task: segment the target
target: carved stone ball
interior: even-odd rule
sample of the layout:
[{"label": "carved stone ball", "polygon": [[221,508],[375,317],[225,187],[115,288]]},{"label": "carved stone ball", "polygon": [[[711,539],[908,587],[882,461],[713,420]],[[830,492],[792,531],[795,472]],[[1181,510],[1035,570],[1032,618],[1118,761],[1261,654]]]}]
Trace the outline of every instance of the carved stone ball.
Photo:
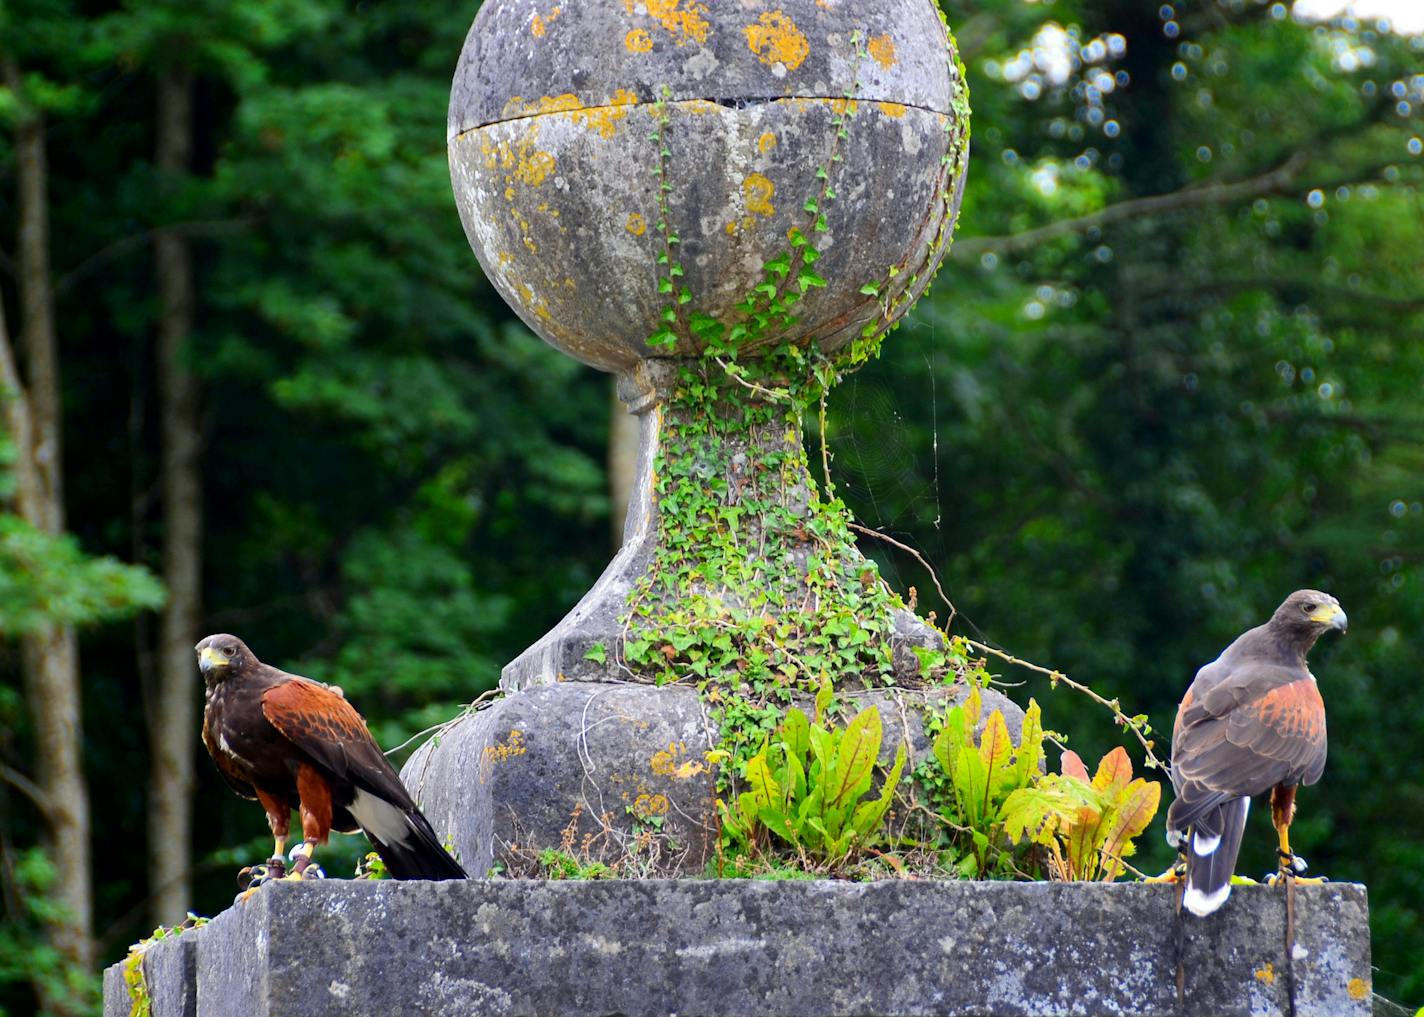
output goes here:
[{"label": "carved stone ball", "polygon": [[[792,308],[798,321],[764,337],[816,341],[827,353],[888,328],[927,284],[944,253],[956,218],[966,165],[969,104],[952,43],[932,0],[788,0],[776,6],[756,0],[486,0],[468,35],[453,82],[447,134],[453,187],[466,233],[488,277],[529,327],[554,346],[593,366],[622,372],[649,356],[689,356],[700,351],[693,316],[709,314],[731,327],[747,315],[736,308],[765,280],[765,265],[792,251],[797,231],[820,253],[800,301]],[[649,336],[670,325],[677,341],[650,347]],[[800,293],[800,271],[783,285]]]}]

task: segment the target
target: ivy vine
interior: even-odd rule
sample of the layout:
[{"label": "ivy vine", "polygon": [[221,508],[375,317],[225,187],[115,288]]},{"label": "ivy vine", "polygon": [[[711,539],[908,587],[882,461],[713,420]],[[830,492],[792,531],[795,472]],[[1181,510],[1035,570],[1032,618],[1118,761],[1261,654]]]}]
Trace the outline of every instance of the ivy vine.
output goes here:
[{"label": "ivy vine", "polygon": [[[695,682],[720,727],[723,788],[776,728],[796,693],[812,695],[825,685],[875,687],[894,684],[893,612],[906,606],[856,550],[849,511],[830,486],[828,457],[823,450],[824,488],[811,482],[803,439],[802,416],[846,373],[878,354],[880,340],[924,288],[909,261],[934,262],[950,240],[953,190],[967,143],[967,101],[945,122],[951,134],[936,190],[937,233],[859,291],[881,304],[856,340],[832,354],[823,353],[814,338],[789,342],[804,295],[829,284],[815,269],[824,252],[828,212],[838,199],[837,184],[858,109],[859,79],[831,107],[831,133],[810,194],[801,204],[806,219],[787,233],[788,246],[763,262],[759,282],[735,305],[736,317],[728,322],[695,309],[680,256],[681,242],[671,217],[672,172],[667,87],[654,104],[654,176],[657,186],[657,290],[665,300],[648,346],[669,351],[685,340],[700,352],[679,365],[675,384],[662,405],[661,443],[654,469],[659,531],[655,561],[630,595],[619,654],[623,666],[658,683]],[[859,67],[869,58],[861,33],[852,34]],[[953,671],[939,660],[939,674]]]}]

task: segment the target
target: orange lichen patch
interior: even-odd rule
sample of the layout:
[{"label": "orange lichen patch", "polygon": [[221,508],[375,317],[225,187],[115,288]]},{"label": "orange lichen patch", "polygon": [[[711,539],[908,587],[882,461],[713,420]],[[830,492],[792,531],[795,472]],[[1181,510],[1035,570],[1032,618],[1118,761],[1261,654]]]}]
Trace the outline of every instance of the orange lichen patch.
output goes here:
[{"label": "orange lichen patch", "polygon": [[651,770],[656,774],[677,779],[688,779],[704,772],[705,768],[702,763],[691,759],[680,759],[686,752],[685,743],[669,743],[667,748],[654,754],[650,761]]},{"label": "orange lichen patch", "polygon": [[770,217],[775,211],[772,199],[775,189],[771,180],[761,173],[752,173],[743,178],[742,191],[745,206],[749,214],[726,224],[725,231],[729,236],[735,236],[754,227],[758,216]]},{"label": "orange lichen patch", "polygon": [[869,39],[868,48],[869,53],[883,69],[891,69],[896,63],[896,48],[893,40],[889,34],[883,34]]},{"label": "orange lichen patch", "polygon": [[700,44],[705,43],[711,26],[706,19],[707,7],[695,0],[628,0],[623,0],[625,9],[630,15],[640,13],[639,7],[674,37],[679,47],[690,41]]},{"label": "orange lichen patch", "polygon": [[538,247],[532,236],[531,226],[527,218],[516,208],[511,205],[510,210],[510,215],[518,227],[522,242],[531,253],[537,253]]},{"label": "orange lichen patch", "polygon": [[696,115],[703,115],[717,112],[722,108],[717,103],[703,99],[690,99],[678,102],[677,106],[680,111]]},{"label": "orange lichen patch", "polygon": [[771,200],[775,190],[774,185],[764,174],[753,173],[745,177],[742,183],[742,191],[748,211],[759,215],[770,216],[775,212]]},{"label": "orange lichen patch", "polygon": [[876,104],[882,113],[887,116],[898,119],[904,117],[907,107],[902,104],[892,102],[881,101]]},{"label": "orange lichen patch", "polygon": [[548,113],[572,111],[581,108],[583,104],[575,93],[564,93],[556,96],[543,96],[528,105],[526,113]]},{"label": "orange lichen patch", "polygon": [[832,110],[839,115],[843,115],[848,112],[854,116],[858,110],[858,102],[855,100],[843,98],[829,100]]},{"label": "orange lichen patch", "polygon": [[506,140],[492,141],[487,135],[482,139],[481,151],[486,169],[503,171],[505,184],[504,196],[507,201],[512,203],[515,196],[515,181],[531,186],[539,186],[553,171],[556,164],[555,157],[550,153],[537,148],[539,129],[535,122],[516,142]]},{"label": "orange lichen patch", "polygon": [[614,94],[607,105],[585,108],[571,111],[567,114],[573,121],[582,125],[587,129],[595,131],[605,138],[611,138],[615,131],[617,122],[627,116],[628,109],[624,108],[638,103],[637,95],[621,87]]},{"label": "orange lichen patch", "polygon": [[625,228],[629,233],[635,236],[643,236],[646,231],[646,221],[643,215],[637,212],[630,212],[627,217]]},{"label": "orange lichen patch", "polygon": [[1254,973],[1254,977],[1259,981],[1266,985],[1273,985],[1275,981],[1275,975],[1273,963],[1267,962],[1262,967],[1257,969]]},{"label": "orange lichen patch", "polygon": [[629,31],[625,37],[624,44],[629,51],[635,53],[647,53],[653,48],[653,40],[649,33],[641,28],[636,28]]},{"label": "orange lichen patch", "polygon": [[1371,990],[1369,983],[1357,977],[1350,980],[1347,986],[1347,992],[1353,1000],[1363,1000],[1369,996]]},{"label": "orange lichen patch", "polygon": [[521,182],[531,186],[539,186],[555,168],[556,161],[553,155],[548,152],[536,150],[526,156],[521,156],[516,166],[514,176]]},{"label": "orange lichen patch", "polygon": [[527,749],[523,740],[523,732],[516,728],[511,730],[505,738],[483,749],[481,763],[481,781],[483,782],[490,767],[526,753]]},{"label": "orange lichen patch", "polygon": [[774,133],[767,131],[760,136],[757,142],[758,151],[764,154],[766,153],[777,144],[777,139]]},{"label": "orange lichen patch", "polygon": [[512,96],[503,106],[502,113],[507,118],[530,116],[537,114],[578,110],[584,105],[577,95],[570,92],[555,96],[543,96],[533,100],[526,100],[521,96]]},{"label": "orange lichen patch", "polygon": [[508,267],[514,261],[514,256],[510,252],[504,251],[500,251],[496,254],[500,267]]},{"label": "orange lichen patch", "polygon": [[547,16],[542,16],[536,13],[532,19],[530,27],[531,34],[538,38],[542,38],[546,33],[548,26],[558,18],[562,10],[560,6],[555,6]]},{"label": "orange lichen patch", "polygon": [[744,27],[749,47],[761,62],[769,66],[780,64],[789,72],[799,67],[809,54],[810,48],[807,40],[789,16],[779,10],[762,13],[757,24]]},{"label": "orange lichen patch", "polygon": [[664,794],[648,794],[644,793],[637,796],[633,803],[632,807],[634,814],[637,818],[646,818],[666,815],[670,807],[669,801]]}]

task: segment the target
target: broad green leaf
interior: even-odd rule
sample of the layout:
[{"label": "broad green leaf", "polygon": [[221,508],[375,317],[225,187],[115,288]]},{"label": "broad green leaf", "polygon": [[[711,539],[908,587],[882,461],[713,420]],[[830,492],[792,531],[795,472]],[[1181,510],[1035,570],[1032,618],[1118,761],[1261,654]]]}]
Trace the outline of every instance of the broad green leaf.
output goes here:
[{"label": "broad green leaf", "polygon": [[761,808],[781,803],[782,791],[773,774],[767,760],[767,750],[763,749],[746,762],[745,775],[750,791],[755,797],[757,812]]},{"label": "broad green leaf", "polygon": [[964,744],[959,747],[953,778],[953,784],[961,813],[966,818],[966,825],[973,826],[982,825],[986,817],[984,811],[988,787],[988,774],[987,769],[976,747],[971,744]]},{"label": "broad green leaf", "polygon": [[829,776],[826,798],[828,805],[838,807],[859,797],[869,787],[873,766],[878,754],[882,738],[882,725],[878,708],[872,705],[856,716],[842,733],[834,770]]},{"label": "broad green leaf", "polygon": [[826,717],[826,713],[834,699],[834,689],[829,680],[822,677],[815,699],[815,709],[814,720],[818,723],[823,723]]},{"label": "broad green leaf", "polygon": [[896,759],[878,797],[857,807],[851,824],[861,838],[868,837],[879,825],[883,817],[893,801],[906,760],[905,746],[902,744],[897,747]]},{"label": "broad green leaf", "polygon": [[797,708],[793,707],[788,709],[782,724],[782,734],[792,754],[804,759],[808,756],[810,750],[809,721],[804,712]]},{"label": "broad green leaf", "polygon": [[795,750],[784,740],[782,744],[785,761],[785,776],[783,783],[784,801],[788,803],[803,799],[806,794],[807,777],[803,761],[805,755]]},{"label": "broad green leaf", "polygon": [[933,754],[945,773],[952,778],[956,772],[959,750],[967,740],[967,722],[962,706],[956,706],[947,712],[944,724],[932,747]]},{"label": "broad green leaf", "polygon": [[783,812],[775,808],[768,807],[760,810],[758,817],[759,821],[773,833],[793,846],[797,844],[799,839],[793,821]]},{"label": "broad green leaf", "polygon": [[1015,771],[1014,782],[1017,787],[1028,787],[1031,782],[1039,776],[1039,767],[1043,757],[1043,733],[1040,708],[1034,699],[1030,699],[1023,722],[1019,745],[1014,765]]}]

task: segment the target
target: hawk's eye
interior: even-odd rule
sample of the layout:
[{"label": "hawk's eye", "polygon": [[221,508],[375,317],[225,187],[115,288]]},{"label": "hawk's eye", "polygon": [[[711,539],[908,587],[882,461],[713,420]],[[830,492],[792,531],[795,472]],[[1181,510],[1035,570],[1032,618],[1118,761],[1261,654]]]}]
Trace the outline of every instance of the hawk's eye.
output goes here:
[{"label": "hawk's eye", "polygon": [[231,646],[224,647],[224,652],[228,657],[232,657],[235,653],[235,647]]},{"label": "hawk's eye", "polygon": [[1315,607],[1314,603],[1306,602],[1301,607],[1303,613],[1309,613],[1313,611]]}]

